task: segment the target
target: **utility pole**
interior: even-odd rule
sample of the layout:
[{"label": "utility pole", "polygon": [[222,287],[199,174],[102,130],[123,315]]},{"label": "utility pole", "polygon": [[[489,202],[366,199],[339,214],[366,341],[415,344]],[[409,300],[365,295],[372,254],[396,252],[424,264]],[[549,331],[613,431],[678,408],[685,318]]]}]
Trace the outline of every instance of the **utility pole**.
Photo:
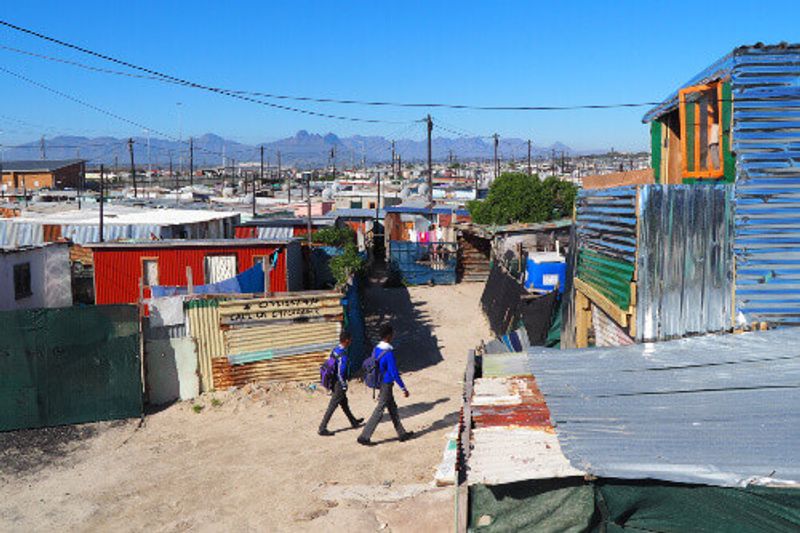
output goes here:
[{"label": "utility pole", "polygon": [[147,147],[148,169],[148,176],[152,178],[152,170],[151,147],[151,136],[150,131],[146,129],[147,137]]},{"label": "utility pole", "polygon": [[99,241],[104,243],[104,184],[105,178],[104,166],[105,165],[101,164],[100,169],[100,184],[99,207]]},{"label": "utility pole", "polygon": [[311,256],[312,232],[312,213],[311,193],[310,189],[311,177],[310,171],[306,183],[307,209],[307,234],[309,250],[309,259]]},{"label": "utility pole", "polygon": [[561,153],[561,173],[564,174],[565,172],[565,153],[563,150]]},{"label": "utility pole", "polygon": [[179,182],[179,176],[173,173],[173,152],[171,149],[169,152],[169,171],[170,177],[175,177],[175,185],[176,203],[180,203]]},{"label": "utility pole", "polygon": [[555,167],[555,161],[556,153],[555,149],[552,149],[551,154],[551,175],[555,177],[556,172]]},{"label": "utility pole", "polygon": [[496,180],[499,176],[499,161],[498,156],[499,140],[499,136],[496,132],[493,136],[494,142],[494,179]]},{"label": "utility pole", "polygon": [[80,174],[78,179],[77,196],[77,203],[79,211],[82,207],[82,195],[85,179],[85,163],[81,163]]},{"label": "utility pole", "polygon": [[193,137],[190,137],[189,142],[189,169],[190,187],[193,187],[194,168],[193,153]]},{"label": "utility pole", "polygon": [[[278,182],[280,182],[282,174],[281,161],[281,153],[278,149],[277,154],[277,162]],[[287,204],[291,204],[291,179],[287,174]]]},{"label": "utility pole", "polygon": [[391,149],[392,155],[391,153],[392,161],[392,168],[391,172],[392,176],[392,181],[396,181],[397,177],[396,170],[395,164],[396,166],[396,156],[395,141],[393,140],[391,144]]},{"label": "utility pole", "polygon": [[530,138],[527,142],[527,172],[528,176],[532,176],[531,156],[532,146],[532,144]]},{"label": "utility pole", "polygon": [[[259,175],[260,181],[263,188],[264,178],[264,147],[262,144],[260,147],[260,170]],[[255,180],[254,180],[252,190],[253,197],[252,204],[252,214],[255,219],[256,213],[256,191]]]},{"label": "utility pole", "polygon": [[427,114],[427,137],[428,177],[428,202],[433,203],[433,185],[432,154],[432,138],[433,122],[431,116]]},{"label": "utility pole", "polygon": [[137,198],[138,196],[138,191],[136,178],[134,157],[134,153],[133,146],[134,142],[132,138],[129,138],[128,143],[129,152],[130,158],[130,169],[134,190],[134,197]]},{"label": "utility pole", "polygon": [[46,136],[42,135],[40,141],[40,152],[41,160],[46,160],[46,152],[45,137]]},{"label": "utility pole", "polygon": [[335,183],[336,177],[336,153],[335,146],[331,148],[332,169],[333,173],[333,180]]}]

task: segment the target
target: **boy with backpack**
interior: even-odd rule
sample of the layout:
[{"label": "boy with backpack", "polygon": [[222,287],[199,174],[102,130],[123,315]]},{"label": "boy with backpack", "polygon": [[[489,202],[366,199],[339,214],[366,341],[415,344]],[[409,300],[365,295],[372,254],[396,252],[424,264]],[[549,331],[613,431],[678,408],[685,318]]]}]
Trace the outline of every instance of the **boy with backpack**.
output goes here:
[{"label": "boy with backpack", "polygon": [[381,328],[380,333],[381,340],[373,351],[372,356],[365,361],[364,366],[366,372],[365,381],[368,386],[379,389],[378,403],[363,431],[356,441],[360,444],[370,446],[375,444],[370,439],[382,417],[384,409],[388,409],[389,414],[400,441],[406,441],[413,437],[413,432],[406,431],[402,425],[393,393],[393,387],[396,382],[401,389],[405,397],[410,396],[397,369],[393,348],[390,343],[393,337],[393,327],[387,324]]},{"label": "boy with backpack", "polygon": [[334,434],[326,428],[337,407],[341,406],[342,410],[347,417],[352,427],[356,428],[363,424],[364,418],[355,418],[350,409],[346,394],[348,377],[347,373],[348,365],[347,351],[352,341],[351,333],[343,330],[340,335],[340,342],[333,350],[329,358],[321,369],[321,380],[323,385],[332,391],[330,402],[321,422],[318,431],[319,436],[330,436]]}]

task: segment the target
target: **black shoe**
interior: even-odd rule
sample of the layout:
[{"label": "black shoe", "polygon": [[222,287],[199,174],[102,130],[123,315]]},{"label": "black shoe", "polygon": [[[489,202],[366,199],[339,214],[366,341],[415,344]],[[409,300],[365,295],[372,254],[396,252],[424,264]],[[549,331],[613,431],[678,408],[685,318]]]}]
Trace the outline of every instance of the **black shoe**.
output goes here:
[{"label": "black shoe", "polygon": [[322,430],[320,430],[318,431],[318,435],[323,436],[333,436],[334,434],[334,433],[326,429]]},{"label": "black shoe", "polygon": [[357,418],[352,425],[353,428],[357,428],[362,426],[364,422],[364,418]]},{"label": "black shoe", "polygon": [[400,442],[404,442],[414,438],[415,435],[413,431],[408,431],[398,438]]},{"label": "black shoe", "polygon": [[358,443],[364,446],[375,446],[375,443],[368,439],[362,439],[360,436],[357,440]]}]

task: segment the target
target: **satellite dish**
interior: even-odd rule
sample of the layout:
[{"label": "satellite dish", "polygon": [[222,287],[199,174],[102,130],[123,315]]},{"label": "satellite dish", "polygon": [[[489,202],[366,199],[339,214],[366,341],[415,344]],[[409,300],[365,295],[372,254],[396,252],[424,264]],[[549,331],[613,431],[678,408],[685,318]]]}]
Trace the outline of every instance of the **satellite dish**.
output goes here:
[{"label": "satellite dish", "polygon": [[322,197],[323,201],[331,201],[333,198],[334,194],[331,188],[327,188],[322,191]]}]

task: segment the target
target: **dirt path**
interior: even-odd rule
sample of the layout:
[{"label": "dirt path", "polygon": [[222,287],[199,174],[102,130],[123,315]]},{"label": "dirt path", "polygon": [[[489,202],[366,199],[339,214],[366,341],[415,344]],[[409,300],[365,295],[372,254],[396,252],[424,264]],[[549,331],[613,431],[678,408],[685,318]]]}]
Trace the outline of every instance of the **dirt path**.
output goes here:
[{"label": "dirt path", "polygon": [[[316,429],[328,399],[323,392],[295,384],[269,387],[258,386],[203,397],[203,410],[197,414],[190,403],[177,404],[147,417],[143,428],[135,422],[93,424],[80,431],[57,432],[37,454],[17,452],[32,436],[0,437],[0,531],[88,530],[217,531],[448,531],[453,527],[453,491],[431,486],[447,434],[457,421],[466,352],[489,333],[478,306],[482,284],[464,284],[455,286],[368,290],[369,323],[373,326],[390,317],[397,333],[395,344],[411,398],[398,400],[406,429],[417,431],[420,437],[400,444],[388,420],[381,424],[372,439],[382,444],[368,449],[356,444],[357,431],[347,429],[344,415],[336,413],[329,428],[337,433],[331,437],[317,437]],[[371,396],[362,385],[354,384],[349,398],[356,416],[368,416],[374,403]]]}]

